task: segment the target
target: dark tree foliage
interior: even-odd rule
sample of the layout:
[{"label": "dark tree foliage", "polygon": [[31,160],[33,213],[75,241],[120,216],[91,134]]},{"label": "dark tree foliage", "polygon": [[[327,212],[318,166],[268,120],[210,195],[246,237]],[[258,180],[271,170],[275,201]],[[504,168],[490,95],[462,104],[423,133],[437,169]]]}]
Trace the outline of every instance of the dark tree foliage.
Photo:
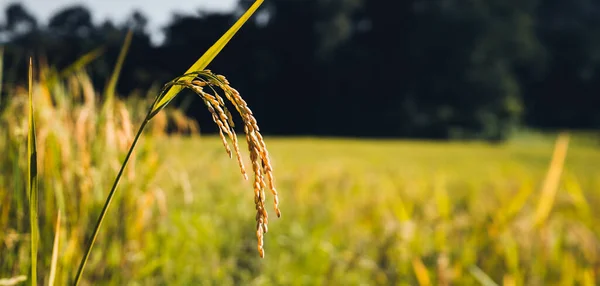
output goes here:
[{"label": "dark tree foliage", "polygon": [[[515,127],[597,129],[600,125],[600,2],[589,0],[562,1],[558,0],[403,0],[393,1],[371,0],[267,0],[259,12],[239,33],[210,66],[214,72],[225,74],[247,99],[260,119],[263,130],[266,134],[390,137],[505,139]],[[112,70],[127,29],[134,30],[134,38],[118,88],[121,95],[145,91],[154,85],[161,84],[180,74],[220,37],[253,0],[240,0],[239,9],[229,14],[219,14],[202,11],[173,16],[171,23],[164,27],[165,41],[158,46],[152,45],[145,15],[135,10],[123,24],[106,23],[93,25],[91,12],[84,6],[67,7],[53,16],[47,26],[41,26],[21,4],[10,4],[0,22],[0,40],[6,42],[6,86],[25,81],[25,60],[30,54],[45,58],[52,65],[62,69],[87,52],[99,47],[106,48],[102,57],[87,68],[98,87],[104,86]],[[198,99],[189,93],[175,101],[208,128],[213,128]]]}]

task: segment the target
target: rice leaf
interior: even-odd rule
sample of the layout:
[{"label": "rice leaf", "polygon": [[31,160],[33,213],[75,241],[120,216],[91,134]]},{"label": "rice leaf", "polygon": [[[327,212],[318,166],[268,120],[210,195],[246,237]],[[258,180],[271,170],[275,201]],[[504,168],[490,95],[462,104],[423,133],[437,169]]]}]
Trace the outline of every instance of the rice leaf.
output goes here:
[{"label": "rice leaf", "polygon": [[565,182],[564,186],[565,190],[569,195],[575,207],[581,218],[585,220],[589,220],[592,215],[591,208],[589,203],[585,196],[584,191],[577,178],[574,174],[565,172]]},{"label": "rice leaf", "polygon": [[130,29],[126,36],[115,66],[115,68],[107,85],[105,91],[105,95],[106,99],[105,104],[111,104],[113,98],[115,93],[116,87],[122,68],[124,61],[131,43],[132,35],[133,35]]},{"label": "rice leaf", "polygon": [[56,271],[58,258],[58,251],[60,235],[60,231],[61,215],[60,210],[58,210],[57,220],[56,224],[54,241],[51,261],[51,265],[48,285],[52,286],[54,283],[56,275]]},{"label": "rice leaf", "polygon": [[498,284],[491,279],[485,272],[475,265],[471,265],[468,269],[469,269],[469,271],[478,282],[483,286],[498,286]]},{"label": "rice leaf", "polygon": [[37,258],[39,233],[38,218],[38,194],[37,181],[38,177],[37,172],[37,155],[36,144],[35,127],[33,105],[33,73],[32,60],[30,57],[29,66],[29,122],[27,146],[28,160],[28,183],[30,214],[30,221],[31,235],[30,239],[31,243],[31,284],[36,286],[37,278]]},{"label": "rice leaf", "polygon": [[105,217],[116,192],[118,185],[129,160],[134,150],[136,145],[139,140],[144,129],[150,120],[151,118],[151,112],[149,112],[144,121],[143,121],[136,134],[128,152],[125,157],[118,173],[114,181],[110,191],[103,207],[94,228],[93,233],[88,242],[84,256],[81,261],[78,270],[76,274],[75,281],[74,285],[78,285],[81,280],[83,271],[86,265],[92,249],[97,237],[102,224]]},{"label": "rice leaf", "polygon": [[536,226],[540,226],[545,222],[549,215],[553,206],[560,181],[567,152],[569,143],[569,136],[566,132],[559,135],[557,139],[549,168],[543,183],[541,196],[535,214],[535,222]]},{"label": "rice leaf", "polygon": [[431,282],[429,275],[429,272],[424,264],[421,259],[421,258],[417,257],[412,260],[413,268],[414,272],[420,286],[428,286],[432,285]]},{"label": "rice leaf", "polygon": [[[116,192],[117,187],[122,176],[125,168],[145,127],[154,115],[155,115],[184,87],[174,90],[172,86],[180,82],[189,82],[196,76],[196,72],[201,72],[208,65],[246,21],[258,8],[262,4],[263,0],[257,0],[227,32],[187,71],[191,71],[176,79],[166,86],[161,93],[157,96],[148,113],[141,125],[122,164],[100,214],[92,235],[88,241],[87,248],[77,271],[74,285],[78,285],[81,280],[83,271],[85,267],[98,234],[109,207]],[[129,45],[131,34],[131,30],[127,37],[116,66],[115,71],[107,88],[107,101],[104,106],[109,106],[110,102],[114,96],[114,89],[126,51]]]},{"label": "rice leaf", "polygon": [[593,268],[587,268],[581,271],[581,283],[580,285],[586,286],[590,286],[597,285],[595,282],[596,278],[595,277],[595,272]]},{"label": "rice leaf", "polygon": [[0,286],[10,286],[17,285],[22,282],[27,280],[27,277],[23,275],[19,276],[18,276],[10,278],[4,278],[0,279]]},{"label": "rice leaf", "polygon": [[[223,48],[245,23],[255,12],[263,2],[263,0],[256,0],[252,6],[247,10],[225,34],[210,48],[183,74],[188,74],[199,71],[204,70],[210,63],[220,52]],[[154,114],[168,104],[183,88],[183,86],[175,85],[170,88],[153,107],[152,111]],[[192,76],[184,76],[179,79],[179,81],[183,81],[190,82],[194,77]]]},{"label": "rice leaf", "polygon": [[446,180],[445,175],[439,174],[435,177],[434,186],[434,196],[436,203],[437,210],[442,219],[447,220],[450,218],[451,210],[451,204],[446,185]]},{"label": "rice leaf", "polygon": [[76,71],[81,69],[89,64],[99,57],[104,53],[105,49],[104,47],[99,47],[83,55],[70,65],[59,73],[59,77],[62,78]]}]

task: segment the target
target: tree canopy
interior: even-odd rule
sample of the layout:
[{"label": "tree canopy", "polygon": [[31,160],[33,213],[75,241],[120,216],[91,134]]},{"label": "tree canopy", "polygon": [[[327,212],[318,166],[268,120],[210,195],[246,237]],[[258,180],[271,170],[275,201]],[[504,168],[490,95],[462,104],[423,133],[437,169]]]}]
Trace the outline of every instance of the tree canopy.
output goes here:
[{"label": "tree canopy", "polygon": [[[255,18],[242,29],[209,68],[224,75],[244,94],[259,117],[265,134],[442,138],[481,138],[496,140],[506,138],[515,127],[596,129],[600,127],[600,2],[589,0],[476,0],[470,1],[448,0],[268,0]],[[222,13],[198,11],[183,15],[175,15],[164,29],[165,39],[159,46],[152,45],[147,27],[148,17],[134,10],[128,20],[118,24],[107,22],[95,26],[92,20],[92,13],[84,5],[67,7],[53,15],[47,25],[40,24],[22,4],[13,4],[7,7],[0,23],[0,38],[5,40],[6,86],[24,81],[27,56],[44,57],[50,64],[62,69],[85,53],[100,47],[105,47],[103,56],[87,68],[100,87],[109,77],[126,31],[132,29],[135,35],[118,89],[121,95],[164,83],[180,73],[212,44],[235,20],[241,10],[254,1],[241,0],[237,11]],[[211,131],[210,117],[203,114],[200,99],[194,99],[187,111]]]}]

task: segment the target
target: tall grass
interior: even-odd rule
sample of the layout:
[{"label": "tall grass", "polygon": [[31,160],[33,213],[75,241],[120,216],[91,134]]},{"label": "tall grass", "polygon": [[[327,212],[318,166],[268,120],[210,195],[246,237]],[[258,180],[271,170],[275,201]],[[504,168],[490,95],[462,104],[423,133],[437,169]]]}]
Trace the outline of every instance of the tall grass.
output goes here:
[{"label": "tall grass", "polygon": [[28,122],[27,151],[28,164],[27,173],[27,188],[29,195],[30,236],[31,251],[31,285],[37,285],[37,264],[38,246],[39,234],[38,215],[39,203],[37,163],[36,133],[33,104],[33,66],[31,57],[29,63],[28,86],[29,111]]},{"label": "tall grass", "polygon": [[[231,152],[222,133],[227,133],[233,142],[243,175],[246,175],[242,164],[232,120],[223,100],[213,88],[218,87],[225,93],[226,98],[232,102],[240,114],[245,124],[245,131],[255,175],[254,190],[255,194],[258,248],[260,256],[264,258],[263,241],[263,234],[267,232],[267,213],[264,206],[265,196],[264,191],[266,184],[263,178],[266,174],[270,189],[273,191],[275,209],[279,217],[277,192],[274,187],[272,172],[267,150],[255,120],[247,106],[236,90],[229,86],[229,82],[222,76],[204,70],[235,34],[258,8],[262,4],[263,0],[257,0],[219,40],[201,57],[188,70],[185,74],[169,83],[156,98],[139,128],[124,159],[94,228],[86,250],[75,277],[75,286],[79,283],[102,224],[116,192],[120,180],[137,143],[150,120],[157,114],[185,87],[189,88],[202,97],[213,116],[214,121],[219,127],[225,147],[231,158]],[[114,97],[114,91],[120,70],[130,43],[132,32],[127,35],[122,51],[119,56],[115,70],[107,88],[107,107],[111,104]],[[203,91],[202,87],[209,87],[216,93],[212,95]]]},{"label": "tall grass", "polygon": [[[189,88],[198,94],[204,101],[220,129],[222,139],[227,152],[232,155],[225,133],[232,141],[242,173],[246,177],[239,149],[233,121],[222,97],[217,92],[216,88],[220,89],[224,95],[235,107],[242,117],[255,178],[254,187],[256,210],[256,234],[258,241],[258,253],[264,258],[263,241],[263,234],[267,232],[267,212],[264,205],[265,199],[265,190],[267,186],[273,192],[276,214],[280,216],[272,169],[264,141],[260,133],[254,116],[236,90],[231,87],[225,77],[203,70],[262,3],[262,0],[257,0],[240,18],[183,76],[177,78],[167,85],[155,99],[131,141],[123,144],[129,146],[98,217],[87,242],[74,279],[74,284],[78,285],[82,279],[84,269],[88,262],[102,225],[115,196],[117,188],[137,144],[150,120],[158,115],[173,98],[184,88]],[[30,61],[29,76],[29,120],[27,154],[29,159],[27,176],[30,208],[31,273],[32,285],[37,283],[38,225],[37,152],[35,146],[36,131],[34,123],[33,102],[33,69]],[[106,88],[100,115],[97,120],[104,130],[106,138],[95,138],[100,140],[105,139],[109,145],[114,145],[115,138],[132,137],[127,108],[122,108],[120,114],[116,114],[115,109],[116,98],[115,91],[120,71],[131,40],[131,31],[127,35],[115,68]],[[60,87],[62,73],[51,72],[45,76],[49,79],[43,87]],[[71,98],[65,97],[53,98],[46,96],[46,104],[59,106],[69,102]],[[115,136],[115,116],[122,115],[124,136]],[[54,283],[56,276],[56,249],[53,249],[50,282]],[[97,53],[93,51],[75,63],[67,71],[74,69],[78,66],[85,63]],[[96,104],[92,101],[86,101],[87,112],[80,114],[85,119],[92,116],[91,112]],[[60,201],[56,205],[66,208],[64,193],[59,190],[55,193]],[[60,235],[56,232],[54,245],[60,245],[58,239]],[[107,148],[104,155],[109,155],[114,149]],[[205,87],[213,91],[213,94],[203,91]],[[64,157],[58,160],[59,164],[64,164]],[[65,111],[70,112],[73,106],[68,106]],[[85,135],[76,139],[86,140]],[[85,161],[91,167],[90,160]],[[64,178],[67,174],[58,174]],[[71,150],[61,150],[67,153]],[[47,205],[52,204],[47,200]],[[6,109],[13,112],[16,110]]]},{"label": "tall grass", "polygon": [[[8,90],[9,97],[4,99],[0,121],[0,184],[0,278],[24,277],[33,282],[32,270],[35,257],[39,257],[37,265],[38,273],[37,281],[45,285],[49,283],[52,273],[56,285],[70,284],[76,271],[77,260],[83,257],[85,238],[90,236],[93,221],[104,202],[105,193],[113,179],[122,158],[133,139],[132,127],[143,119],[144,113],[138,106],[148,106],[152,103],[145,98],[132,97],[126,100],[116,97],[112,103],[112,117],[107,116],[108,109],[102,109],[104,103],[85,72],[81,68],[60,75],[41,64],[33,76],[31,88],[16,87]],[[153,149],[154,138],[163,137],[169,128],[193,135],[197,127],[192,121],[169,109],[157,115],[157,120],[146,132],[146,142],[138,147],[138,155],[125,174],[127,181],[122,187],[129,194],[115,200],[119,213],[125,217],[122,222],[135,228],[135,232],[119,224],[110,225],[99,238],[102,242],[99,253],[104,253],[110,248],[110,256],[92,261],[90,265],[96,268],[91,274],[91,280],[121,271],[121,267],[131,267],[130,271],[135,271],[141,262],[125,259],[132,253],[136,253],[145,243],[140,234],[154,227],[150,220],[159,217],[156,207],[164,202],[165,195],[154,179],[158,171],[161,155]],[[29,119],[28,114],[34,115],[37,147],[39,207],[29,209],[29,191],[28,165],[30,161],[27,144]],[[37,225],[29,221],[36,209],[39,217],[39,235],[32,236],[26,229]],[[39,256],[30,256],[32,244],[39,241]],[[30,91],[35,107],[34,112],[30,114],[29,97]],[[61,215],[60,227],[54,227],[59,211]],[[34,236],[44,238],[35,241]],[[116,283],[121,280],[111,280]]]},{"label": "tall grass", "polygon": [[[276,230],[268,238],[269,255],[263,260],[254,259],[254,241],[247,236],[249,219],[246,214],[254,209],[244,203],[243,183],[232,172],[233,164],[220,156],[222,142],[218,137],[197,139],[169,138],[157,149],[168,150],[174,155],[163,162],[174,172],[190,172],[190,184],[196,191],[189,197],[169,197],[169,218],[154,235],[169,239],[162,244],[147,246],[149,271],[158,275],[152,278],[141,278],[139,283],[184,285],[198,284],[241,285],[421,285],[480,285],[484,281],[502,285],[597,285],[600,248],[600,201],[596,193],[600,186],[600,151],[595,147],[575,144],[579,139],[572,136],[557,188],[555,199],[544,224],[536,225],[535,219],[544,184],[556,148],[553,140],[531,144],[434,143],[430,142],[345,140],[301,138],[269,138],[269,148],[276,168],[279,188],[286,190],[286,200],[281,202],[288,219],[270,222]],[[591,213],[582,208],[577,194],[581,194]],[[198,261],[188,265],[173,260]],[[201,147],[202,155],[194,151]]]},{"label": "tall grass", "polygon": [[[40,64],[26,87],[10,87],[0,117],[0,285],[14,285],[26,281],[61,285],[77,283],[123,285],[270,285],[277,284],[290,285],[597,285],[600,272],[600,200],[596,194],[600,186],[600,152],[594,147],[577,145],[570,137],[560,136],[556,143],[543,141],[533,148],[526,143],[489,146],[475,143],[387,142],[299,139],[275,139],[270,141],[271,160],[251,110],[224,77],[203,69],[233,35],[230,30],[182,76],[143,97],[121,98],[113,92],[127,44],[102,97],[96,90],[83,68],[102,51],[94,50],[62,72]],[[185,87],[195,92],[207,107],[220,132],[218,138],[167,136],[166,128],[194,134],[198,128],[179,111],[165,107]],[[269,242],[270,256],[256,260],[256,247],[261,255],[268,219],[265,208],[265,189],[272,190],[276,215],[280,215],[273,177],[274,166],[278,167],[278,186],[289,191],[288,199],[280,203],[292,219],[272,222],[278,229]],[[241,157],[231,112],[226,107],[232,105],[241,116],[250,158]],[[249,163],[254,173],[253,193],[246,192],[244,181],[230,170],[236,165],[221,155],[223,146],[231,158],[235,155],[243,175]],[[37,161],[39,207],[33,202],[31,163]],[[34,145],[25,143],[36,134],[37,160],[31,161]],[[39,235],[28,229],[39,224]],[[253,197],[255,205],[245,203]]]},{"label": "tall grass", "polygon": [[[479,285],[483,282],[501,285],[594,285],[598,283],[600,252],[600,201],[596,193],[600,186],[600,153],[596,146],[581,145],[575,136],[570,137],[552,204],[543,224],[536,225],[536,216],[554,154],[563,147],[552,140],[532,143],[520,142],[492,146],[478,143],[450,143],[269,138],[269,147],[278,176],[278,187],[289,191],[281,204],[289,219],[270,222],[275,229],[268,239],[269,256],[256,260],[256,238],[252,237],[255,206],[246,202],[253,197],[235,169],[235,163],[222,154],[223,144],[220,136],[183,138],[154,131],[165,125],[157,118],[169,116],[161,111],[151,122],[129,166],[121,186],[101,231],[81,284],[146,285],[241,285],[296,285],[300,284],[375,285]],[[33,90],[38,138],[40,183],[40,242],[39,281],[47,285],[58,209],[62,213],[55,285],[71,284],[77,265],[85,250],[84,239],[89,237],[111,183],[132,138],[120,144],[122,134],[130,134],[123,125],[125,111],[129,116],[129,128],[140,123],[152,102],[147,99],[123,101],[116,96],[115,141],[106,141],[105,128],[98,120],[84,121],[87,98],[94,98],[94,108],[89,114],[102,115],[100,96],[88,85],[86,73],[78,72],[51,89],[75,99],[44,104],[44,81],[35,81]],[[18,150],[18,156],[2,151],[0,227],[1,245],[0,274],[2,278],[22,279],[30,267],[26,186],[26,152],[27,116],[13,116],[28,113],[27,88],[22,88],[6,103],[10,113],[2,114],[0,150]],[[48,94],[54,99],[62,94],[57,92]]]}]

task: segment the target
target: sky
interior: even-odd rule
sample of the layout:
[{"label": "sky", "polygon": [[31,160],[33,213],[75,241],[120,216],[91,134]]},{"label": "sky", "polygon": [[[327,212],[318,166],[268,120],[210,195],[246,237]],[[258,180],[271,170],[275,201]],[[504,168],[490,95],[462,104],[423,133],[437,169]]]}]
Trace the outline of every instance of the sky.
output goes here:
[{"label": "sky", "polygon": [[[21,0],[17,1],[11,0],[0,0],[0,17],[4,18],[4,11],[7,5],[17,2],[23,3],[27,10],[33,14],[41,23],[46,24],[50,16],[68,5],[77,4],[81,4],[89,8],[92,13],[94,23],[101,23],[106,19],[110,19],[117,23],[121,23],[135,9],[142,11],[149,19],[149,29],[152,35],[153,42],[160,42],[163,38],[160,28],[166,25],[171,18],[174,12],[178,12],[186,14],[195,12],[200,9],[204,9],[214,11],[231,11],[239,0],[186,0],[182,1],[170,0]],[[182,2],[186,5],[182,7]]]}]

